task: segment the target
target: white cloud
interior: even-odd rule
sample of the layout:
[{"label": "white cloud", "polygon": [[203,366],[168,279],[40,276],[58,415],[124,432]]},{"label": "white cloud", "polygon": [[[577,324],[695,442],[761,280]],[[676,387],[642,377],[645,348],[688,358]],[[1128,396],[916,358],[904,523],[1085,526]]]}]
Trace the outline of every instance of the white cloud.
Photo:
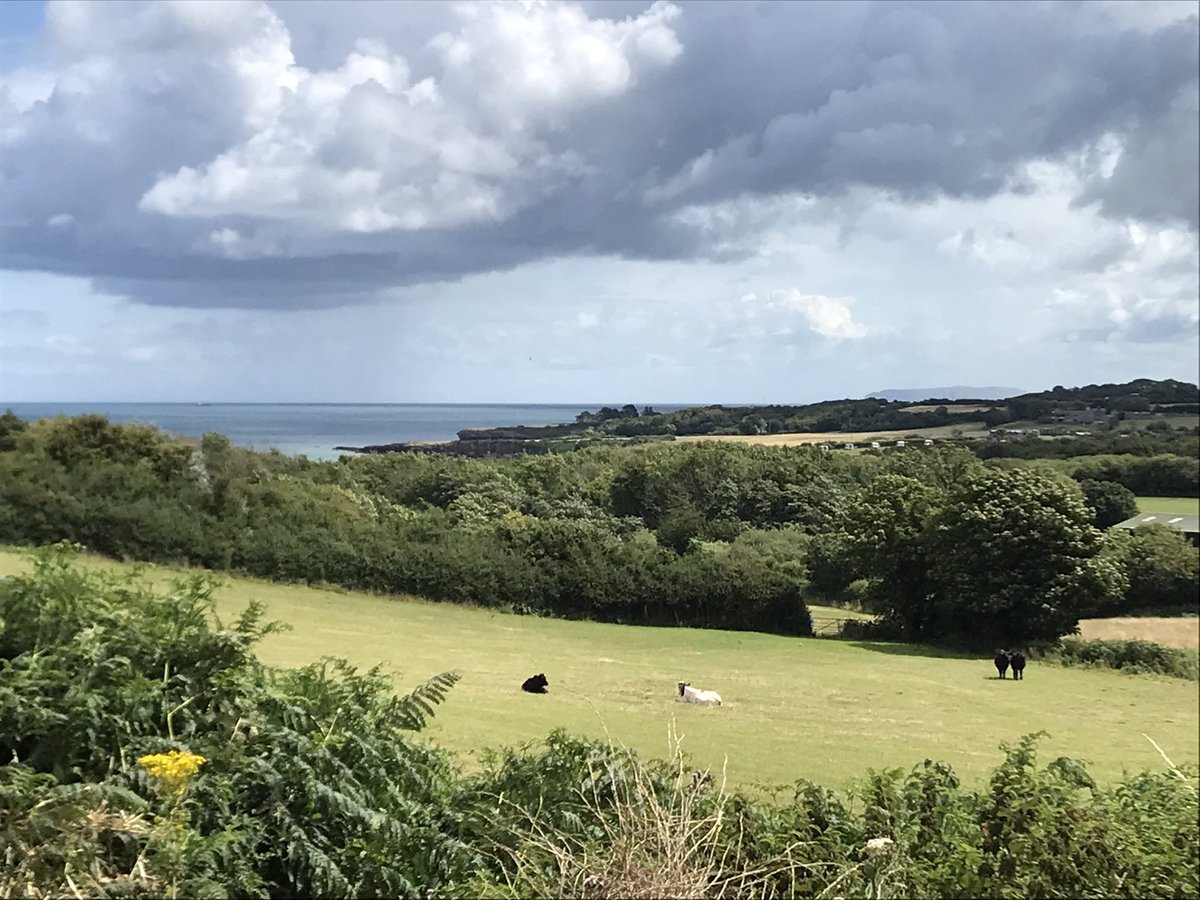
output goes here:
[{"label": "white cloud", "polygon": [[635,84],[639,70],[670,64],[683,50],[670,24],[680,16],[680,8],[660,0],[640,15],[620,21],[590,18],[581,8],[567,3],[536,0],[529,2],[462,3],[453,5],[461,24],[457,33],[441,33],[430,42],[443,61],[447,81],[465,95],[477,97],[477,108],[507,128],[521,129],[546,123],[561,124],[561,117],[576,113],[585,104],[621,95]]},{"label": "white cloud", "polygon": [[[1017,320],[1024,322],[1027,334],[1039,333],[1042,338],[1100,342],[1194,341],[1200,304],[1200,241],[1196,232],[1184,228],[1108,219],[1094,206],[1080,208],[1072,202],[1083,176],[1076,160],[1060,164],[1042,162],[1029,166],[1019,188],[980,202],[942,200],[909,213],[916,226],[951,229],[936,245],[939,253],[964,263],[969,268],[984,267],[1008,290]],[[1102,162],[1104,145],[1089,154]]]},{"label": "white cloud", "polygon": [[866,328],[853,320],[850,308],[854,301],[852,297],[839,298],[813,294],[804,294],[794,289],[773,292],[770,301],[784,309],[794,309],[803,316],[812,331],[824,338],[832,340],[859,339],[867,334]]},{"label": "white cloud", "polygon": [[[275,14],[263,16],[227,51],[249,102],[243,114],[247,138],[200,166],[184,166],[158,180],[139,201],[140,210],[183,218],[247,217],[277,222],[277,228],[310,233],[415,231],[505,220],[530,202],[553,191],[561,179],[582,171],[576,153],[551,150],[544,137],[568,117],[633,88],[638,70],[668,64],[681,49],[668,26],[680,11],[660,2],[640,16],[619,22],[589,19],[581,9],[567,4],[472,3],[454,7],[461,23],[458,33],[438,35],[432,42],[443,63],[445,85],[431,77],[413,81],[407,61],[374,42],[361,42],[338,69],[313,72],[293,64],[289,35]],[[233,258],[248,258],[245,244]]]},{"label": "white cloud", "polygon": [[750,291],[733,300],[718,299],[708,303],[700,315],[681,316],[670,333],[679,343],[698,342],[711,350],[738,358],[750,358],[762,354],[793,354],[800,348],[811,350],[819,343],[861,339],[867,335],[867,329],[853,318],[851,308],[855,301],[853,297],[832,297],[791,289],[773,290],[765,295]]}]

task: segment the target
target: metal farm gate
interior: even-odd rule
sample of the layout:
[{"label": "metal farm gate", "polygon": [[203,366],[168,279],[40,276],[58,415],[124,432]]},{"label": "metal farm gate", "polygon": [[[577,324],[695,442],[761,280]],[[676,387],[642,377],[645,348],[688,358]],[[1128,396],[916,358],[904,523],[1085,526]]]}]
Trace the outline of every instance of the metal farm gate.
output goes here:
[{"label": "metal farm gate", "polygon": [[850,621],[855,617],[842,617],[812,616],[812,622],[813,632],[814,636],[829,637],[839,637],[841,634],[842,623]]}]

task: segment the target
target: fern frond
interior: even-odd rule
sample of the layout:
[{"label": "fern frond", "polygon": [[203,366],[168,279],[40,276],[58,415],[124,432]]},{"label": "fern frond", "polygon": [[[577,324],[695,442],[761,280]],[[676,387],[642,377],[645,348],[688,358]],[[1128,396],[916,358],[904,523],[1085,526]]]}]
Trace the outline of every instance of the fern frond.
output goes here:
[{"label": "fern frond", "polygon": [[461,679],[461,673],[456,671],[442,673],[417,686],[406,695],[396,699],[395,711],[397,715],[397,726],[406,730],[420,731],[433,715],[433,706],[442,702],[450,688]]}]

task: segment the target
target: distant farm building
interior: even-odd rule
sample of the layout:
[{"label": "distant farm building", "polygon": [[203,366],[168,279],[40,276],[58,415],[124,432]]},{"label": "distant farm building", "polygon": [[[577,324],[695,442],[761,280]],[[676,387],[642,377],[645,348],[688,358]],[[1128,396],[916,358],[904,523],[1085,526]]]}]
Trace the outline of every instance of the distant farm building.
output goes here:
[{"label": "distant farm building", "polygon": [[1103,421],[1107,416],[1106,412],[1102,409],[1087,408],[1079,410],[1058,410],[1051,412],[1050,416],[1053,421],[1057,422],[1075,424],[1092,424]]},{"label": "distant farm building", "polygon": [[1160,524],[1173,529],[1182,533],[1194,544],[1200,547],[1200,516],[1148,512],[1139,514],[1122,522],[1116,524],[1111,527],[1131,530],[1144,525]]}]

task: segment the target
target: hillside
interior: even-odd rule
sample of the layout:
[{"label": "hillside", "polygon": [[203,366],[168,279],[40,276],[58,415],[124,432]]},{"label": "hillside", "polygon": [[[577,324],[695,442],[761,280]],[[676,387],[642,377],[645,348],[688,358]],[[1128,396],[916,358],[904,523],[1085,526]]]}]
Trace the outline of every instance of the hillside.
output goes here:
[{"label": "hillside", "polygon": [[881,399],[893,401],[917,402],[931,400],[948,400],[952,401],[975,400],[999,400],[1022,394],[1020,388],[1004,387],[977,387],[956,385],[947,387],[887,389],[866,395],[866,399]]},{"label": "hillside", "polygon": [[987,429],[1016,422],[1067,427],[1079,424],[1112,425],[1125,418],[1175,418],[1200,412],[1200,389],[1193,385],[1171,380],[1140,379],[1124,384],[1108,384],[1021,394],[1015,388],[962,386],[888,390],[860,399],[827,400],[813,403],[730,406],[715,404],[665,412],[629,405],[580,411],[573,423],[544,426],[514,426],[460,430],[456,441],[433,444],[396,443],[336,448],[363,453],[430,452],[475,458],[571,451],[597,443],[636,443],[692,436],[882,433],[948,427],[969,428],[979,437]]}]

